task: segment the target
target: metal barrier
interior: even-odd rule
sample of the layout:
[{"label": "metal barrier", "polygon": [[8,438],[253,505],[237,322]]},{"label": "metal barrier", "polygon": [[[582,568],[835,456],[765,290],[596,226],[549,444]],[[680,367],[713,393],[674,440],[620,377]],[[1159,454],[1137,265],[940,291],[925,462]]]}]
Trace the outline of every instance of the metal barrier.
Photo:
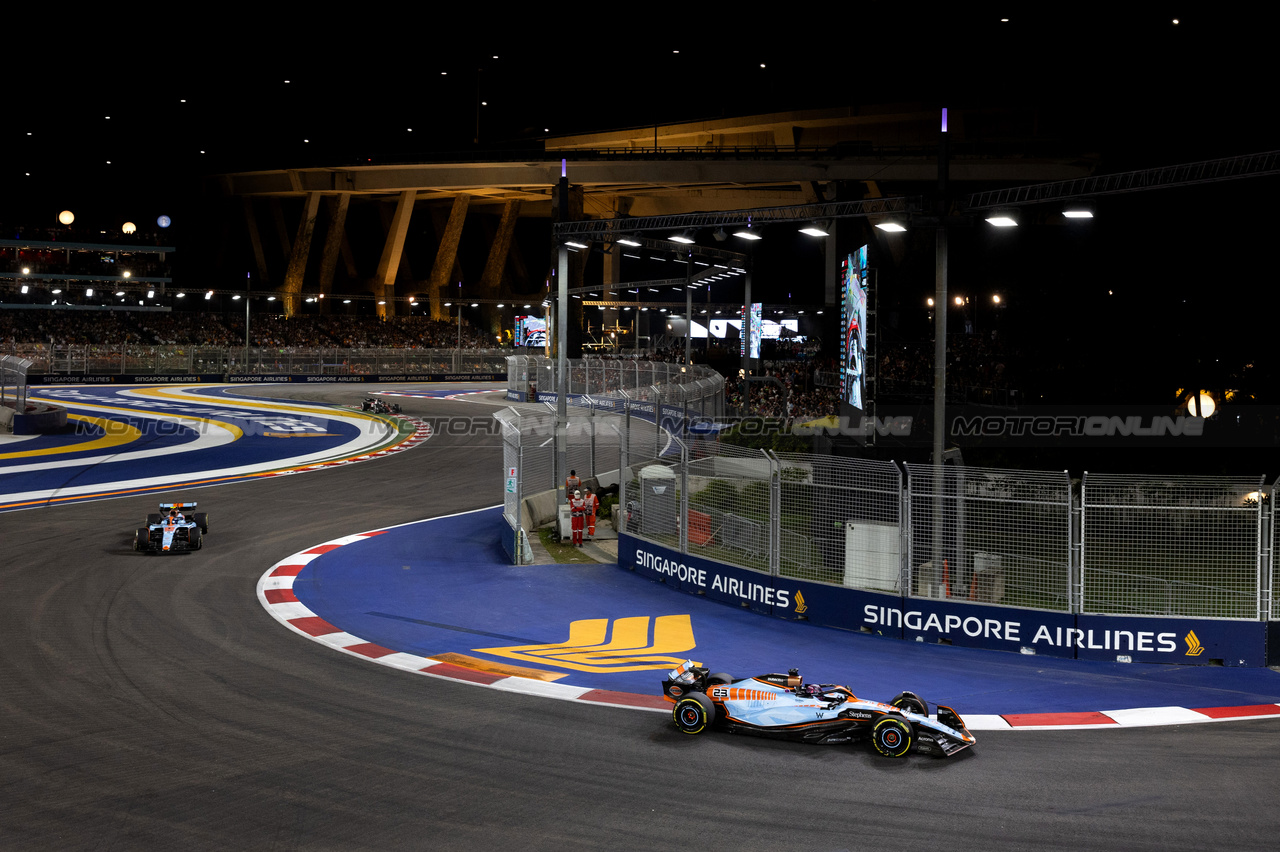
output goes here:
[{"label": "metal barrier", "polygon": [[13,428],[14,416],[25,412],[27,404],[27,375],[32,364],[31,360],[3,354],[0,358],[0,410],[0,428],[8,431]]},{"label": "metal barrier", "polygon": [[[642,361],[630,358],[606,358],[597,356],[569,360],[567,393],[574,397],[586,396],[605,399],[625,399],[659,403],[681,409],[682,414],[715,417],[724,414],[724,380],[715,370],[701,365],[686,365]],[[557,359],[535,355],[516,355],[506,358],[509,397],[523,401],[546,397],[558,391]]]}]

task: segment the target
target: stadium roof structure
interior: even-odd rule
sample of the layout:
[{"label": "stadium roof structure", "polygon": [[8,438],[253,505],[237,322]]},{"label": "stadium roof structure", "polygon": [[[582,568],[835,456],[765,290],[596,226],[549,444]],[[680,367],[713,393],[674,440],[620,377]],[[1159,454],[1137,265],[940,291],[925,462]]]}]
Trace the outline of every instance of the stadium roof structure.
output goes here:
[{"label": "stadium roof structure", "polygon": [[[570,220],[581,223],[664,216],[713,215],[727,210],[787,208],[787,217],[821,213],[835,204],[861,204],[861,216],[917,210],[900,199],[938,181],[938,111],[918,104],[798,111],[615,130],[545,139],[541,149],[389,160],[370,158],[357,163],[224,174],[211,179],[214,192],[249,200],[302,201],[304,208],[295,238],[288,247],[288,269],[282,277],[260,268],[261,280],[283,279],[287,305],[300,295],[322,198],[332,199],[319,282],[308,282],[307,289],[328,292],[345,226],[346,205],[362,201],[395,203],[395,214],[385,218],[384,242],[373,291],[393,301],[410,220],[423,206],[437,208],[438,246],[426,289],[438,314],[440,288],[453,283],[459,243],[470,214],[497,212],[500,224],[488,235],[489,253],[479,295],[499,295],[515,226],[524,220],[556,218],[554,201],[561,175],[568,176]],[[1095,170],[1098,157],[1036,134],[1037,123],[1028,110],[985,108],[952,111],[950,118],[949,180],[980,190],[991,186],[1085,178]],[[266,255],[256,221],[247,222],[259,264]],[[608,241],[609,233],[583,225],[587,238]]]}]

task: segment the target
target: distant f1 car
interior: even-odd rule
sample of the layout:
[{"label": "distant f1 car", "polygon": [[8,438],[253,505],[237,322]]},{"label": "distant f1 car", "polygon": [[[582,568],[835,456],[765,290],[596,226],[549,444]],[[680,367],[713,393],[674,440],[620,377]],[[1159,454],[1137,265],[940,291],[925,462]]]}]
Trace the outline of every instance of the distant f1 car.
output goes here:
[{"label": "distant f1 car", "polygon": [[381,399],[372,397],[367,397],[362,400],[361,407],[362,411],[370,412],[380,414],[399,414],[401,411],[401,405],[394,403],[389,403]]},{"label": "distant f1 car", "polygon": [[832,684],[805,684],[795,668],[787,674],[766,674],[740,680],[685,661],[663,681],[664,698],[674,704],[673,717],[678,728],[686,734],[700,734],[712,727],[731,732],[821,744],[845,743],[868,738],[883,756],[898,758],[915,751],[941,756],[951,756],[977,742],[958,714],[949,707],[937,706],[935,716],[929,714],[929,705],[913,692],[902,692],[887,704],[858,698],[846,687]]},{"label": "distant f1 car", "polygon": [[136,529],[134,547],[135,551],[168,553],[196,551],[203,547],[203,534],[208,532],[208,513],[197,512],[186,515],[183,510],[195,509],[197,502],[159,503],[161,513],[148,514],[146,526]]}]

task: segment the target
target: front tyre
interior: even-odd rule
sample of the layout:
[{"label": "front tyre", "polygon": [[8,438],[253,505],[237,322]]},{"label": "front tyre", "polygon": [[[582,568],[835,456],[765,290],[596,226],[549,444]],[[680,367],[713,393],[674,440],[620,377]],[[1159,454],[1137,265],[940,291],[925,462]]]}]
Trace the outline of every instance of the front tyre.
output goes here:
[{"label": "front tyre", "polygon": [[913,692],[905,691],[898,695],[889,703],[894,706],[907,711],[923,716],[929,716],[928,707],[927,703],[919,696]]},{"label": "front tyre", "polygon": [[684,733],[693,735],[703,733],[710,725],[715,716],[715,709],[714,704],[705,694],[698,692],[691,692],[677,702],[673,711],[673,718],[678,728]]},{"label": "front tyre", "polygon": [[875,723],[872,732],[872,741],[877,751],[886,757],[897,758],[906,756],[912,749],[914,745],[914,732],[910,722],[898,716],[885,716]]},{"label": "front tyre", "polygon": [[150,532],[148,528],[144,527],[142,528],[137,528],[135,532],[135,537],[133,546],[135,551],[143,552],[147,550],[150,536]]}]

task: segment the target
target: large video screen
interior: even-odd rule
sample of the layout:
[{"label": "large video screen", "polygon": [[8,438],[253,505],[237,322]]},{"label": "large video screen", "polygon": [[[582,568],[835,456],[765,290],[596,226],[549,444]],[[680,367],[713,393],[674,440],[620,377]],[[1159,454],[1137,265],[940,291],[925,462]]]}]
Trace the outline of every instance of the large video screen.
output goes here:
[{"label": "large video screen", "polygon": [[841,397],[844,402],[860,410],[864,409],[867,307],[867,247],[865,245],[842,260],[842,324],[844,329],[843,360],[841,372]]},{"label": "large video screen", "polygon": [[514,345],[518,347],[545,347],[547,343],[546,334],[546,320],[540,317],[532,316],[515,316]]},{"label": "large video screen", "polygon": [[[778,321],[762,318],[760,339],[764,341],[780,339],[788,339],[802,343],[806,341],[807,337],[799,333],[798,319],[788,317]],[[714,319],[709,321],[707,328],[710,335],[715,338],[724,339],[728,334],[729,329],[741,330],[741,320],[733,319]],[[697,331],[698,327],[695,323],[695,337],[699,336]]]},{"label": "large video screen", "polygon": [[742,346],[743,354],[750,358],[756,359],[760,358],[761,343],[763,331],[763,303],[751,303],[749,315],[743,319],[743,325],[749,332],[742,336]]}]

